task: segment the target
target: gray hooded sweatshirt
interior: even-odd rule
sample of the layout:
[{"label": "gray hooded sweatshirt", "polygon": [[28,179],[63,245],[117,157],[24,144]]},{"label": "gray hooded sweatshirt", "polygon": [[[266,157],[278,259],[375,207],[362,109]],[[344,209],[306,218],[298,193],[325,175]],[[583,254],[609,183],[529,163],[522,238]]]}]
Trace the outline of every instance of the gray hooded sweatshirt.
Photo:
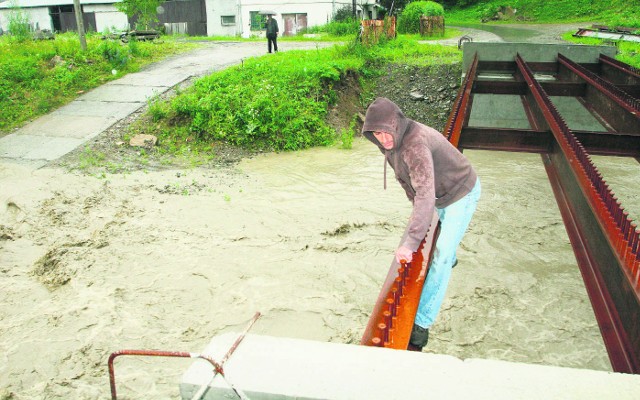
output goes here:
[{"label": "gray hooded sweatshirt", "polygon": [[[385,158],[385,186],[386,184],[386,161],[393,168],[396,178],[405,191],[408,198],[413,204],[413,209],[408,223],[406,240],[402,245],[415,252],[427,233],[435,207],[442,208],[452,204],[466,195],[473,189],[477,179],[476,173],[466,157],[456,148],[437,130],[405,117],[397,105],[385,98],[378,98],[368,107],[362,131],[363,135],[379,147]],[[373,132],[385,132],[393,135],[394,143],[392,150],[386,150],[373,135]]]}]

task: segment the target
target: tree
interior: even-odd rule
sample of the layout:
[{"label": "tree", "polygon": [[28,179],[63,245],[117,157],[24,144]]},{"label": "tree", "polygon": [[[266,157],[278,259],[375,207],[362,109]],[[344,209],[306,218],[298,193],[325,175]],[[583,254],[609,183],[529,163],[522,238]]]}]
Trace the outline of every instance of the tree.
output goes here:
[{"label": "tree", "polygon": [[146,28],[147,28],[152,24],[158,21],[157,14],[157,8],[166,0],[123,0],[120,2],[115,4],[118,10],[125,13],[127,16],[132,17],[136,15],[139,17],[138,23]]},{"label": "tree", "polygon": [[74,10],[76,19],[78,35],[82,50],[85,51],[87,50],[87,46],[84,27],[83,20],[82,9],[80,5],[80,0],[74,0]]},{"label": "tree", "polygon": [[397,15],[399,10],[401,10],[412,0],[380,0],[379,2],[381,6],[385,8],[387,14],[390,15]]},{"label": "tree", "polygon": [[353,9],[351,5],[344,5],[343,7],[337,10],[333,18],[334,21],[339,22],[351,21],[355,19],[353,15]]}]

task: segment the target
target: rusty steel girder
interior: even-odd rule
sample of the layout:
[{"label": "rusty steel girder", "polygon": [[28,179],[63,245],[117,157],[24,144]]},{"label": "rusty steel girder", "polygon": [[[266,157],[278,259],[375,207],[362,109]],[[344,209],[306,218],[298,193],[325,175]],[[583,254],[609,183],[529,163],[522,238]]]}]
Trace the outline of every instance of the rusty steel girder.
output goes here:
[{"label": "rusty steel girder", "polygon": [[[597,319],[614,370],[619,372],[640,373],[640,253],[638,249],[640,234],[592,162],[584,147],[573,134],[522,58],[518,56],[516,60],[522,77],[527,82],[539,113],[545,119],[538,124],[546,123],[553,134],[555,140],[549,152],[542,156],[548,174]],[[563,65],[571,65],[572,70],[595,87],[597,83],[590,74],[578,68],[559,54],[559,62]],[[597,87],[616,100],[623,100],[602,85]],[[631,112],[637,106],[624,102],[623,108]]]}]

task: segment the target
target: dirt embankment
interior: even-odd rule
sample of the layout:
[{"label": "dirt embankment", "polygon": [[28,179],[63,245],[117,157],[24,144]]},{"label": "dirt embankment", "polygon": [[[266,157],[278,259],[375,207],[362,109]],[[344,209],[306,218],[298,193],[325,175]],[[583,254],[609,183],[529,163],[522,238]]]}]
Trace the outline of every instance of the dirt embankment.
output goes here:
[{"label": "dirt embankment", "polygon": [[[53,162],[48,166],[74,169],[82,168],[91,173],[116,173],[129,172],[141,169],[156,170],[186,166],[194,161],[205,162],[204,166],[216,168],[233,165],[245,158],[252,157],[255,153],[233,146],[217,143],[214,148],[215,158],[206,161],[198,160],[198,156],[192,155],[185,159],[164,154],[156,148],[143,149],[130,147],[125,139],[135,133],[136,127],[149,118],[146,114],[147,106],[139,110],[119,121],[85,147],[79,148],[60,159]],[[424,67],[397,65],[389,65],[374,86],[373,97],[386,97],[395,102],[407,116],[441,131],[444,127],[460,84],[461,64],[450,64],[440,66]],[[338,134],[345,129],[349,129],[353,119],[365,115],[367,103],[363,105],[362,97],[363,93],[355,76],[349,76],[337,87],[338,97],[337,104],[328,111],[328,122]],[[176,92],[171,91],[163,95],[166,99]],[[185,82],[182,87],[188,86],[191,82]]]}]

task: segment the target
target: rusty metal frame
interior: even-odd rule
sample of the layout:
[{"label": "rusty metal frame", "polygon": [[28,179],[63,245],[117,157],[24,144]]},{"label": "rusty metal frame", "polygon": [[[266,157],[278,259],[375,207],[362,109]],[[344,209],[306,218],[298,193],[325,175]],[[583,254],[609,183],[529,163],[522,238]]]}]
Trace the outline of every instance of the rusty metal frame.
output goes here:
[{"label": "rusty metal frame", "polygon": [[[262,314],[257,311],[244,330],[234,342],[221,361],[218,362],[208,355],[190,352],[155,350],[121,350],[111,353],[108,359],[108,368],[110,381],[111,399],[117,400],[117,394],[114,363],[116,358],[122,356],[168,357],[173,358],[193,358],[202,359],[210,363],[213,368],[213,377],[219,374],[240,398],[246,398],[240,389],[233,386],[228,380],[225,374],[223,367],[226,362],[237,348],[253,325]],[[203,386],[194,398],[199,399],[209,387]]]},{"label": "rusty metal frame", "polygon": [[[542,157],[549,177],[597,319],[614,370],[619,372],[640,373],[640,296],[638,269],[640,258],[638,251],[638,242],[640,234],[600,175],[584,148],[572,133],[522,58],[517,56],[519,71],[530,89],[535,102],[555,138],[551,151]],[[573,68],[582,78],[585,70]],[[560,63],[568,62],[558,55]]]}]

